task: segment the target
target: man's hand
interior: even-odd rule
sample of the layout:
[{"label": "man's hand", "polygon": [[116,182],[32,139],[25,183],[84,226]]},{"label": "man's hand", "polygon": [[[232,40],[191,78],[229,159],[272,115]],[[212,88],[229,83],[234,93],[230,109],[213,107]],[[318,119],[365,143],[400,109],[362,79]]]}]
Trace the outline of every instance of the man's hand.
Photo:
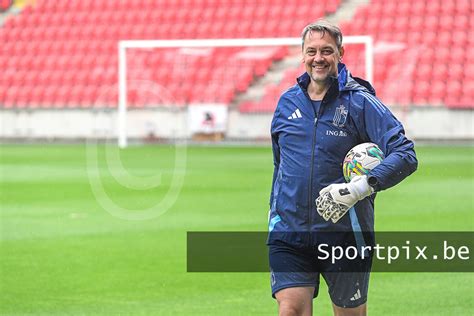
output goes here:
[{"label": "man's hand", "polygon": [[357,176],[352,179],[350,183],[332,184],[324,188],[319,193],[319,197],[315,200],[318,212],[327,222],[330,218],[335,224],[340,218],[346,214],[349,209],[359,201],[370,195],[374,192],[373,188],[367,183],[367,176]]}]

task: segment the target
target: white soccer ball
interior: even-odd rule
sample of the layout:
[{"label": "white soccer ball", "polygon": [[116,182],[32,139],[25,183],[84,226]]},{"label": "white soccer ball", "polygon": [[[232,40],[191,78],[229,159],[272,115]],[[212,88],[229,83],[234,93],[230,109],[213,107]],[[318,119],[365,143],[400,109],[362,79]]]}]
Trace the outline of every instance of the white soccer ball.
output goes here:
[{"label": "white soccer ball", "polygon": [[350,182],[354,176],[363,175],[367,174],[374,168],[379,165],[384,158],[385,158],[384,154],[376,144],[372,143],[362,143],[352,148],[346,155],[343,162],[343,174],[346,181]]}]

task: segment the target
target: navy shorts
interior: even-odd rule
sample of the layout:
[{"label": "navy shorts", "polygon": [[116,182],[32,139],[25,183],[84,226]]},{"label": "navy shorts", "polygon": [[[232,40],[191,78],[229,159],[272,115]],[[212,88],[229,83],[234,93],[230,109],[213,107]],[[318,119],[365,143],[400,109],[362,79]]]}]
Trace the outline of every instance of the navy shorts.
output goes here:
[{"label": "navy shorts", "polygon": [[337,272],[338,270],[347,271],[334,265],[328,266],[327,262],[320,262],[315,254],[314,248],[296,248],[283,243],[278,243],[269,245],[269,257],[271,272],[271,281],[272,295],[275,299],[275,294],[282,289],[294,287],[315,287],[314,297],[318,296],[320,277],[321,274],[327,284],[330,297],[333,303],[337,306],[344,308],[353,308],[366,303],[367,299],[371,261],[364,261],[365,268],[356,271],[346,272]]}]

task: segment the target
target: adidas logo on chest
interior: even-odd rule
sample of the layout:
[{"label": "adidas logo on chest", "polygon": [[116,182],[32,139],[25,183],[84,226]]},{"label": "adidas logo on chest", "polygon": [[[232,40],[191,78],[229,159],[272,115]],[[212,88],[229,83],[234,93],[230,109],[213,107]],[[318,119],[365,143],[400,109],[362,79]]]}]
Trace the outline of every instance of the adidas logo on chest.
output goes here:
[{"label": "adidas logo on chest", "polygon": [[300,110],[297,108],[288,118],[289,120],[302,118],[302,116]]}]

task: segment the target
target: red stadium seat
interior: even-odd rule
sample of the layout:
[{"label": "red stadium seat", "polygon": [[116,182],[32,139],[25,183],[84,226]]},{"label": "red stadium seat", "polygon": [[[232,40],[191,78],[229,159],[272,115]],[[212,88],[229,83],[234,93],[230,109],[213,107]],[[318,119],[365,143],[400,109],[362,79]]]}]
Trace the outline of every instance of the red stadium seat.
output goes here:
[{"label": "red stadium seat", "polygon": [[13,87],[9,87],[5,93],[4,92],[4,97],[2,103],[4,108],[8,108],[7,109],[16,107],[15,106],[15,99],[17,95],[17,89],[16,89]]},{"label": "red stadium seat", "polygon": [[470,0],[457,0],[456,3],[456,13],[457,15],[464,14],[468,12],[471,12],[472,15],[473,6],[472,8],[472,1]]},{"label": "red stadium seat", "polygon": [[464,73],[464,67],[460,64],[453,64],[449,66],[447,72],[447,77],[449,81],[461,81],[463,77]]},{"label": "red stadium seat", "polygon": [[444,99],[447,94],[446,88],[446,84],[442,81],[437,81],[433,82],[430,87],[430,92],[428,96],[428,103],[435,106],[437,105],[441,105],[444,103]]}]

